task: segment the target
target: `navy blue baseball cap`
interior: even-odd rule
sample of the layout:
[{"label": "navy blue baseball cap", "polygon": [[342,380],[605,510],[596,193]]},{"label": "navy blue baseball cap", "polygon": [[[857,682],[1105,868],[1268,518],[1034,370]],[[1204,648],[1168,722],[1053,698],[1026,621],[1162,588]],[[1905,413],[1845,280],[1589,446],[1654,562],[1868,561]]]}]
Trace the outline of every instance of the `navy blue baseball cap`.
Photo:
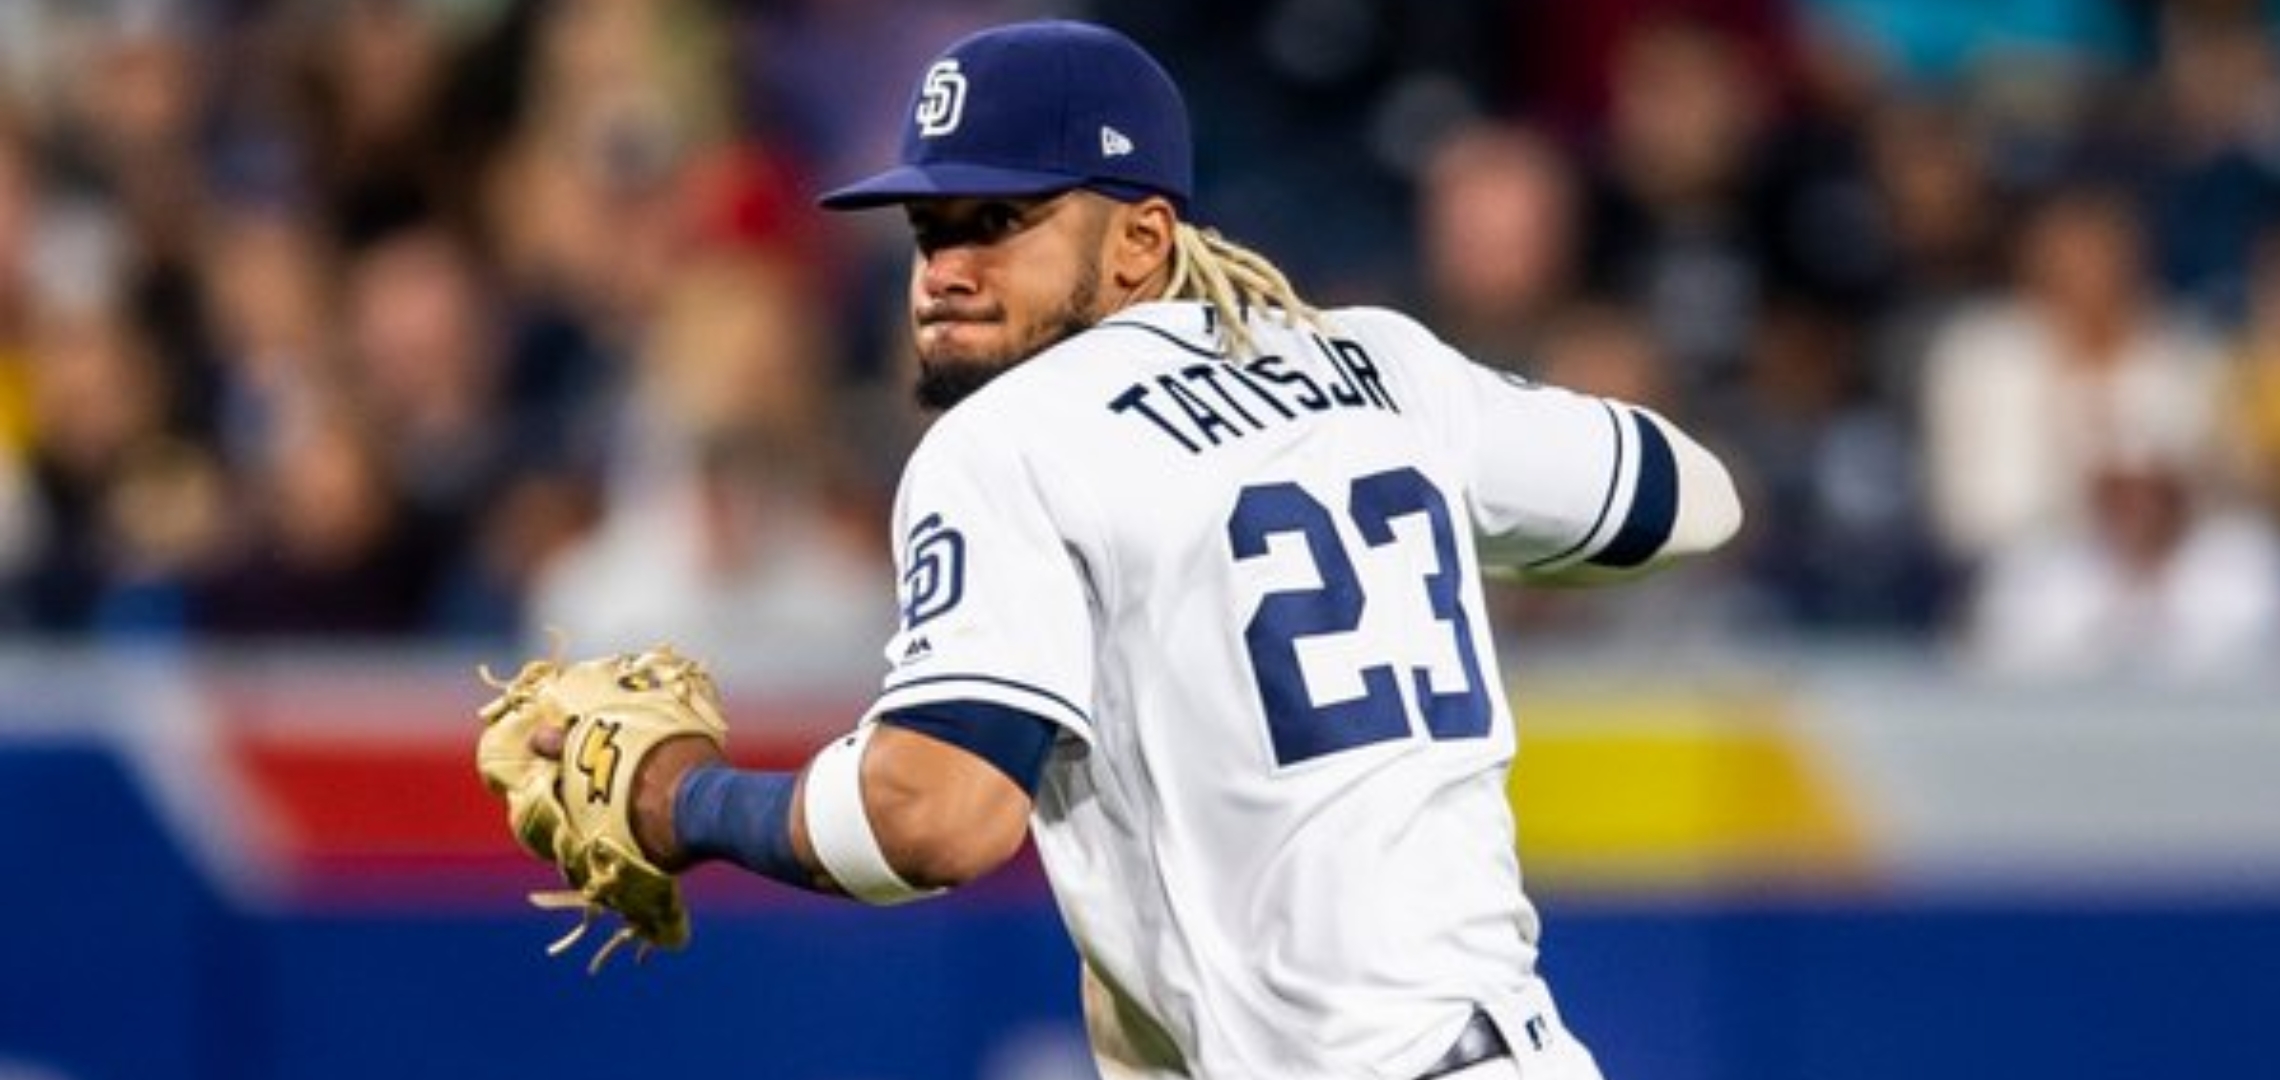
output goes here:
[{"label": "navy blue baseball cap", "polygon": [[1113,30],[1077,21],[1049,20],[1013,24],[982,31],[956,42],[929,66],[913,94],[896,167],[822,195],[820,205],[833,210],[865,209],[932,197],[1031,197],[1084,186],[1130,202],[1150,194],[1164,195],[1184,212],[1192,189],[1193,154],[1187,113],[1181,94],[1168,73],[1140,46]]}]

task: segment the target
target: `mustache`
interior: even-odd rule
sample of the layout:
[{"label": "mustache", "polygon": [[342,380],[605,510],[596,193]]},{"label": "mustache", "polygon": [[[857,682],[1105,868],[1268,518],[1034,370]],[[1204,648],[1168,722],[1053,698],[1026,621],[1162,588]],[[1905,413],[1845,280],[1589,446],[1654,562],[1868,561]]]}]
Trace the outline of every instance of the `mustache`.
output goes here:
[{"label": "mustache", "polygon": [[985,322],[1002,320],[1003,310],[999,305],[992,303],[962,304],[954,301],[938,299],[926,302],[915,310],[914,317],[916,324],[921,327],[950,322]]}]

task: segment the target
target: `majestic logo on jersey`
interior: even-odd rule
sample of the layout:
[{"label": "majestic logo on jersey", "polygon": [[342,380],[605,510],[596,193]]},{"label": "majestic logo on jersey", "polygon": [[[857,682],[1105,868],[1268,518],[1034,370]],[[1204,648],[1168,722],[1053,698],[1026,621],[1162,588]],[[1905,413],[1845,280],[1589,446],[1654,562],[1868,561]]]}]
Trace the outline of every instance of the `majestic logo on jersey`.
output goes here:
[{"label": "majestic logo on jersey", "polygon": [[966,541],[959,531],[944,524],[939,514],[931,514],[919,521],[909,533],[905,567],[901,578],[903,628],[912,629],[954,608],[962,600]]},{"label": "majestic logo on jersey", "polygon": [[1103,158],[1115,158],[1129,155],[1134,152],[1135,146],[1128,136],[1112,126],[1103,125],[1100,130],[1100,150]]},{"label": "majestic logo on jersey", "polygon": [[925,75],[914,117],[921,136],[930,138],[951,134],[961,122],[968,83],[956,59],[944,59],[933,65]]}]

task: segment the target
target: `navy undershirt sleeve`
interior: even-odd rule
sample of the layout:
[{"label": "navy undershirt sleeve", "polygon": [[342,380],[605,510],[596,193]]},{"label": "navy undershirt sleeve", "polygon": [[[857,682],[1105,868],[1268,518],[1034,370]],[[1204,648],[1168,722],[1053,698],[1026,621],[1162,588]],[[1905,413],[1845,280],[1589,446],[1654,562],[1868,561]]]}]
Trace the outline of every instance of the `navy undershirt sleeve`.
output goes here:
[{"label": "navy undershirt sleeve", "polygon": [[1054,723],[1027,711],[987,702],[965,700],[933,703],[881,715],[880,722],[911,730],[956,746],[986,760],[1026,792],[1034,794],[1059,729]]}]

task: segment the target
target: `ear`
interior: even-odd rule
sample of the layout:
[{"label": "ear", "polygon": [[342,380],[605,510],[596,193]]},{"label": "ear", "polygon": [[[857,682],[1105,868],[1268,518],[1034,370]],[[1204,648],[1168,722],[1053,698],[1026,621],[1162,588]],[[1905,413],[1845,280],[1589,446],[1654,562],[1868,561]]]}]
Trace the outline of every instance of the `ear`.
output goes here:
[{"label": "ear", "polygon": [[1177,213],[1166,198],[1150,196],[1135,203],[1121,204],[1112,218],[1106,250],[1109,271],[1116,285],[1127,292],[1135,291],[1168,273],[1173,254],[1177,222]]}]

